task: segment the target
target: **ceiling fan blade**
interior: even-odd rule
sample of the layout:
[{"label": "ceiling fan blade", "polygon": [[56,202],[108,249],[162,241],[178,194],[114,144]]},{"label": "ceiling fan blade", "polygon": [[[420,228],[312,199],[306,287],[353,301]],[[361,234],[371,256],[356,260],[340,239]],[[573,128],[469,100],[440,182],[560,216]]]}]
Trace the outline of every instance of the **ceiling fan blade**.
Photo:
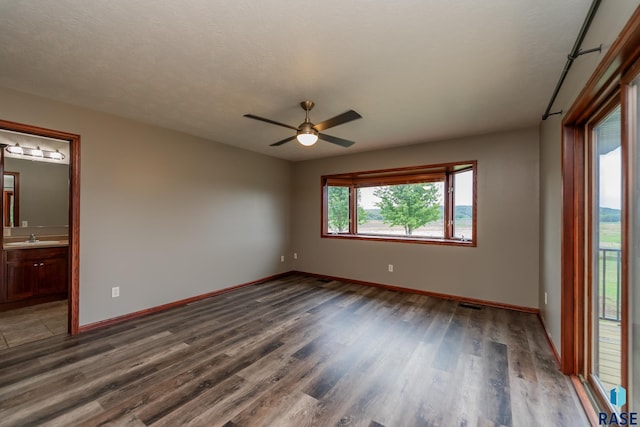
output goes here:
[{"label": "ceiling fan blade", "polygon": [[245,117],[277,125],[285,127],[294,130],[298,131],[298,128],[285,124],[275,121],[270,119],[264,118],[250,114],[245,114],[244,117]]},{"label": "ceiling fan blade", "polygon": [[318,135],[320,139],[321,139],[334,144],[339,145],[346,148],[349,147],[355,143],[356,142],[352,141],[325,134],[319,133]]},{"label": "ceiling fan blade", "polygon": [[278,146],[293,140],[297,137],[295,135],[291,137],[289,137],[279,141],[272,144],[269,145],[271,146]]},{"label": "ceiling fan blade", "polygon": [[358,119],[362,117],[360,114],[353,110],[350,110],[346,112],[324,121],[318,124],[314,125],[314,128],[319,131],[321,131]]}]

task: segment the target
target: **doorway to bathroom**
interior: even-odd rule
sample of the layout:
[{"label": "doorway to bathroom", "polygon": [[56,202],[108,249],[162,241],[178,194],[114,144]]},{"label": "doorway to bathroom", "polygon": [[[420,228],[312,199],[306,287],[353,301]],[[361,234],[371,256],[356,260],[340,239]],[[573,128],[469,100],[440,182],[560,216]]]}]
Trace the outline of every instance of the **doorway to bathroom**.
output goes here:
[{"label": "doorway to bathroom", "polygon": [[79,291],[79,151],[80,137],[74,134],[18,123],[0,120],[0,176],[2,180],[3,194],[0,215],[3,221],[2,248],[2,260],[0,264],[0,349],[15,346],[56,335],[78,333]]}]

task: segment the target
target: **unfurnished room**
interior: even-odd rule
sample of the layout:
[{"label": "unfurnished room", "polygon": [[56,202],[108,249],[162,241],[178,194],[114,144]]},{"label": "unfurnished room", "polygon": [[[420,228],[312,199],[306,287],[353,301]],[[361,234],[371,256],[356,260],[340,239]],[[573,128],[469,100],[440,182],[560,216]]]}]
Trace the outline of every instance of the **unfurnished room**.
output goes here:
[{"label": "unfurnished room", "polygon": [[0,153],[2,245],[0,268],[0,426],[249,426],[480,427],[638,425],[640,404],[640,0],[350,1],[149,1],[11,0],[0,2]]}]

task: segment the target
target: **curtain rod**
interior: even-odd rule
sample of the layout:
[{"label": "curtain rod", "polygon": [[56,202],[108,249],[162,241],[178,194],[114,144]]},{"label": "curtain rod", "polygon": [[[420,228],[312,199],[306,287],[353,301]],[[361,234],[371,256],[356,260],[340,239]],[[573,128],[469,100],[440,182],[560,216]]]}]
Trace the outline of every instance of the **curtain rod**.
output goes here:
[{"label": "curtain rod", "polygon": [[545,112],[542,116],[543,121],[547,119],[550,115],[562,114],[562,111],[550,113],[552,107],[561,88],[569,70],[574,60],[581,55],[598,51],[601,51],[602,45],[596,48],[581,51],[580,48],[582,44],[600,4],[601,0],[593,0],[593,1],[583,23],[572,50],[568,57],[561,75],[557,83]]}]

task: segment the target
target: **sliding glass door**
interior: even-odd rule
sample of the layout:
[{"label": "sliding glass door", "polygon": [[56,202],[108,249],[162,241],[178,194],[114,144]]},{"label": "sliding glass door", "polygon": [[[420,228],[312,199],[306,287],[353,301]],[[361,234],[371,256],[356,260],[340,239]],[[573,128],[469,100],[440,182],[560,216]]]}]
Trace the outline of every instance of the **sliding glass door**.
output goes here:
[{"label": "sliding glass door", "polygon": [[588,310],[589,351],[587,355],[588,368],[592,383],[604,393],[623,383],[622,375],[624,358],[622,354],[622,321],[626,309],[622,303],[623,290],[622,285],[622,264],[624,257],[622,242],[622,183],[623,177],[622,164],[621,115],[620,103],[615,103],[601,113],[592,124],[589,159],[590,193],[587,198],[589,202],[588,249],[589,268],[587,293],[590,306]]}]

